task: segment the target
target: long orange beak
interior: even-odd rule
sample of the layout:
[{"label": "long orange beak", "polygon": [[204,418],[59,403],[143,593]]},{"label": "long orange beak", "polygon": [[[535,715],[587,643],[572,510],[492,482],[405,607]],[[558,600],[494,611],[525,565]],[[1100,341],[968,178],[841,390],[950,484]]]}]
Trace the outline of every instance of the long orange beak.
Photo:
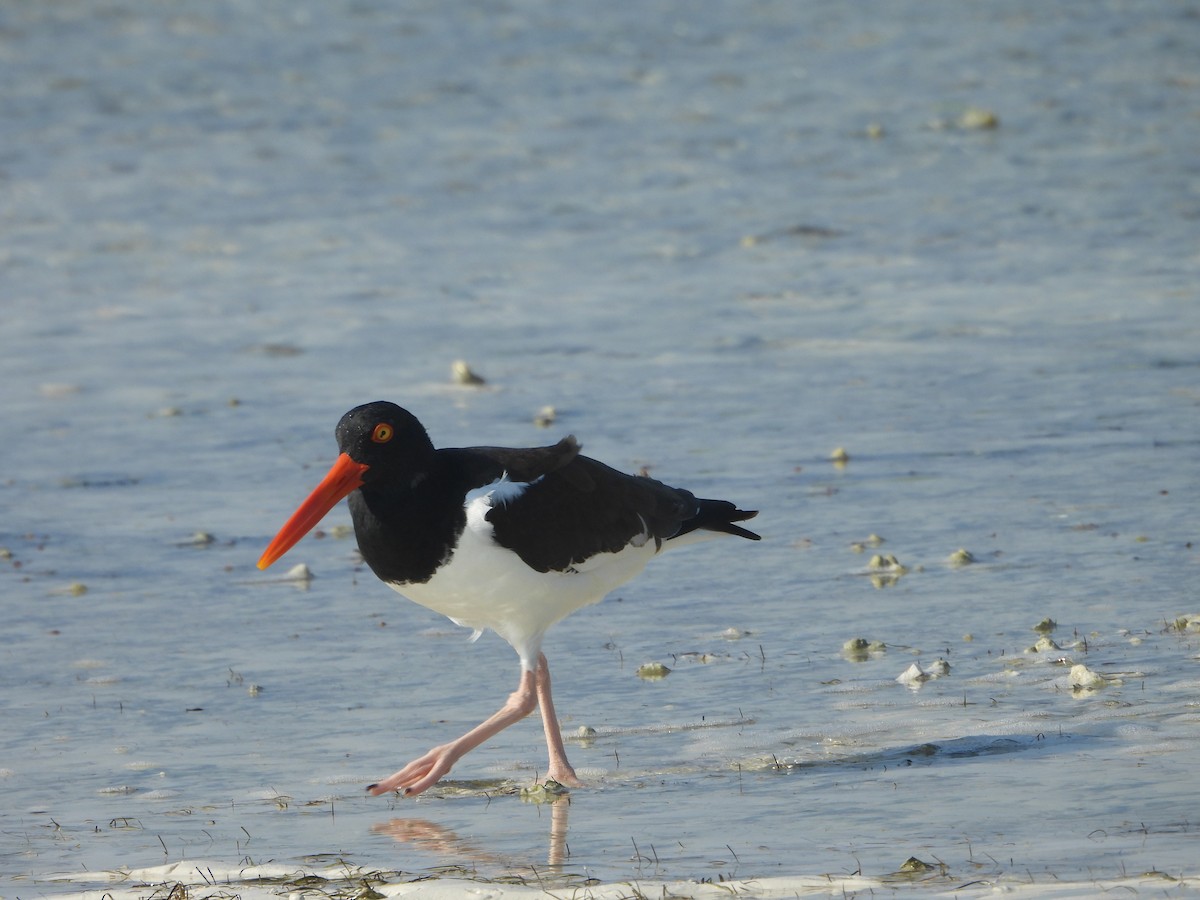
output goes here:
[{"label": "long orange beak", "polygon": [[258,569],[265,569],[281,557],[318,523],[340,500],[362,485],[362,476],[370,466],[354,461],[349,455],[342,453],[324,478],[284,525],[266,549],[257,564]]}]

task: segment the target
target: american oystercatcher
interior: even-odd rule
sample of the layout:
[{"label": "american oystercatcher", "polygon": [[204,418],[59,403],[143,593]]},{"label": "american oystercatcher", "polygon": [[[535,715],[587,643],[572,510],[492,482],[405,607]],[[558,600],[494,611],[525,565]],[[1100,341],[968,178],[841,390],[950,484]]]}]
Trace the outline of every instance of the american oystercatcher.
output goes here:
[{"label": "american oystercatcher", "polygon": [[725,501],[702,499],[649,478],[624,474],[582,454],[573,435],[547,447],[435,449],[421,423],[405,409],[386,401],[356,407],[341,418],[335,432],[341,453],[326,476],[281,529],[257,563],[264,570],[297,543],[341,498],[347,497],[362,558],[380,579],[406,597],[478,632],[493,629],[517,651],[522,666],[519,687],[495,714],[460,738],[436,747],[367,790],[376,795],[396,790],[413,797],[438,782],[464,754],[540,707],[549,753],[548,779],[570,787],[582,784],[568,762],[553,705],[548,663],[540,648],[547,628],[571,613],[598,600],[637,575],[659,550],[720,532],[758,541],[760,536],[735,524],[757,515]]}]

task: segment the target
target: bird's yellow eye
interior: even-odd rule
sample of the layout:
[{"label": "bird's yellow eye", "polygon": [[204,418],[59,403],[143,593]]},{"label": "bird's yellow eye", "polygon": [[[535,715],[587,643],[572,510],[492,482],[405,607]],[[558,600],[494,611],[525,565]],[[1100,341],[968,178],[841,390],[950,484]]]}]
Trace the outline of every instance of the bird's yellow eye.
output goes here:
[{"label": "bird's yellow eye", "polygon": [[392,425],[387,423],[379,423],[374,428],[371,435],[372,441],[376,443],[386,443],[390,441],[395,433]]}]

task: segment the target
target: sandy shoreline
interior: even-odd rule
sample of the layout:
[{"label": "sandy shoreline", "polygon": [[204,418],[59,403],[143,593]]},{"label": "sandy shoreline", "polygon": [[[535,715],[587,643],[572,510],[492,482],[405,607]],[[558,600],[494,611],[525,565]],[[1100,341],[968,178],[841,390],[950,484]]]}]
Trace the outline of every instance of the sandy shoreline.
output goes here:
[{"label": "sandy shoreline", "polygon": [[[340,866],[321,871],[281,865],[264,865],[240,868],[224,867],[201,860],[187,860],[155,867],[99,873],[53,875],[37,882],[38,894],[78,900],[195,900],[210,897],[237,897],[243,900],[262,900],[284,896],[368,900],[397,897],[436,900],[470,897],[482,900],[525,900],[566,897],[617,900],[628,898],[768,898],[908,894],[930,897],[981,897],[990,896],[1054,898],[1092,897],[1118,890],[1139,896],[1146,889],[1174,896],[1200,895],[1200,872],[1175,876],[1153,871],[1123,878],[1071,882],[1009,878],[965,881],[940,874],[882,876],[802,875],[713,882],[646,879],[602,884],[550,875],[544,884],[417,876]],[[110,884],[72,892],[70,885],[85,881],[95,886],[106,877]]]}]

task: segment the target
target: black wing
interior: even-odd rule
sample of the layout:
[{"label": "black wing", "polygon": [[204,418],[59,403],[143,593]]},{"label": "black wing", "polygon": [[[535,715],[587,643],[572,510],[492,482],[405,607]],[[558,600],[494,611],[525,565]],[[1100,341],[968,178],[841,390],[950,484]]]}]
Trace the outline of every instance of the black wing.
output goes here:
[{"label": "black wing", "polygon": [[617,552],[636,540],[654,540],[657,547],[670,538],[701,529],[730,533],[757,540],[759,536],[731,523],[753,517],[756,512],[739,510],[730,502],[698,499],[688,491],[669,486],[648,477],[628,475],[579,453],[579,443],[571,436],[550,447],[521,450],[484,447],[462,452],[466,468],[475,470],[473,486],[485,484],[506,472],[510,480],[530,485],[517,499],[495,506],[488,514],[497,543],[516,552],[526,564],[538,571],[563,571],[601,552]]}]

